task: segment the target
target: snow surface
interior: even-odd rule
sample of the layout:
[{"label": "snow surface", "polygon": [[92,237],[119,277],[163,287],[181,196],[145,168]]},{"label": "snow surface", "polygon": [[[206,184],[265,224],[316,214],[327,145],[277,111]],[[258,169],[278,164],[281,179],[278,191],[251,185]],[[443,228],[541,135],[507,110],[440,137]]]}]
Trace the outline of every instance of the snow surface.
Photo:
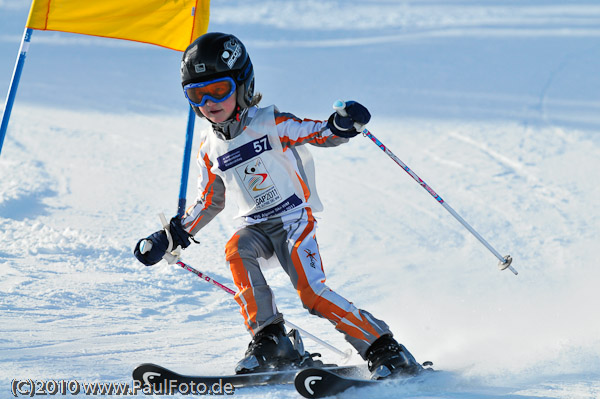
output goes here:
[{"label": "snow surface", "polygon": [[[343,393],[339,398],[600,398],[600,270],[597,259],[600,225],[600,5],[595,1],[440,0],[254,1],[213,1],[210,31],[232,31],[248,45],[264,101],[303,117],[327,119],[335,99],[358,99],[374,114],[369,129],[503,254],[512,254],[519,276],[496,269],[497,259],[368,139],[359,137],[336,149],[315,149],[319,194],[326,207],[320,218],[319,240],[330,286],[390,324],[398,339],[421,361],[430,360],[443,372],[420,384],[387,383],[372,389]],[[157,213],[175,214],[188,105],[179,87],[179,53],[147,45],[76,35],[35,31],[0,162],[0,397],[9,397],[13,378],[129,382],[132,369],[141,362],[154,362],[188,374],[230,373],[249,341],[235,303],[226,294],[180,268],[163,264],[147,269],[132,257],[134,242],[160,228]],[[197,237],[202,243],[185,251],[184,261],[232,287],[222,249],[236,226],[233,203]],[[30,3],[21,0],[0,0],[0,93],[6,93]],[[290,320],[344,351],[348,346],[328,322],[306,314],[281,269],[266,270],[281,309]],[[297,398],[292,386],[238,389],[235,398]],[[339,358],[305,338],[307,349],[322,352],[329,362]],[[195,169],[191,171],[188,200],[195,198]],[[196,131],[208,128],[198,119]]]}]

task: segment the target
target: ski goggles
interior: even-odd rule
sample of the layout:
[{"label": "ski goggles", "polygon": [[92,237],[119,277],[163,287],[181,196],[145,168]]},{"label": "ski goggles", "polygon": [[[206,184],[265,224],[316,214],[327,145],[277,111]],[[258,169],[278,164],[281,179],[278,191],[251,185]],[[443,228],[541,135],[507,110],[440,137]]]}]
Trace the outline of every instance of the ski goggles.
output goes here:
[{"label": "ski goggles", "polygon": [[234,80],[230,77],[224,77],[205,82],[186,84],[183,89],[186,97],[191,104],[200,107],[204,106],[208,99],[216,103],[223,102],[236,92],[236,85]]}]

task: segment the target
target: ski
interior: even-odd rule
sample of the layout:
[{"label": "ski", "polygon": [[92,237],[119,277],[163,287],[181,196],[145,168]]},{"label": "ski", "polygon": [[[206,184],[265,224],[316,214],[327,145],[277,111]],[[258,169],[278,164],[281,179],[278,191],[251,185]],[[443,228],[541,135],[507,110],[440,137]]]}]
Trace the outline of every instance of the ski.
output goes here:
[{"label": "ski", "polygon": [[[302,396],[309,399],[326,397],[338,394],[350,388],[372,386],[379,384],[383,382],[396,380],[411,381],[417,376],[407,376],[390,379],[378,380],[374,380],[357,377],[357,374],[349,375],[340,374],[335,370],[312,368],[307,368],[298,372],[294,381],[295,388]],[[430,368],[425,368],[419,376],[435,371]]]},{"label": "ski", "polygon": [[[212,394],[232,394],[236,388],[264,385],[287,384],[292,384],[297,373],[298,369],[243,374],[223,375],[183,375],[158,365],[149,363],[139,365],[133,371],[133,381],[137,389],[142,391],[146,394],[167,395],[176,393],[201,395]],[[324,370],[335,371],[341,375],[357,375],[363,366],[324,366]]]}]

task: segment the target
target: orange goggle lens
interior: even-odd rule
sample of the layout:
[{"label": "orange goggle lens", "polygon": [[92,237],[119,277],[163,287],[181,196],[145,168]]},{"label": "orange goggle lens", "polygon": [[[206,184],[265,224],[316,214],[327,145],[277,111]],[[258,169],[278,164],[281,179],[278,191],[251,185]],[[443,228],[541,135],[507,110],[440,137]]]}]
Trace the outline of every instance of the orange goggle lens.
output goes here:
[{"label": "orange goggle lens", "polygon": [[217,103],[224,101],[234,93],[236,88],[234,80],[230,77],[226,77],[210,81],[198,83],[194,83],[184,86],[184,92],[190,103],[200,107],[205,105],[207,100],[210,100]]}]

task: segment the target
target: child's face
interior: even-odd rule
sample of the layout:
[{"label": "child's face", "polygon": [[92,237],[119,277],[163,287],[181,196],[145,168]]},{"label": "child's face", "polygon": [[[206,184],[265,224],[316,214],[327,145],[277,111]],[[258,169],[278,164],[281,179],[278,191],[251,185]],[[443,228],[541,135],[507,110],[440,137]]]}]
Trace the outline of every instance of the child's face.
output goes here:
[{"label": "child's face", "polygon": [[236,97],[235,93],[224,101],[217,103],[210,100],[207,100],[204,106],[198,107],[204,116],[212,122],[215,123],[223,122],[227,120],[232,116],[234,111],[236,107]]}]

